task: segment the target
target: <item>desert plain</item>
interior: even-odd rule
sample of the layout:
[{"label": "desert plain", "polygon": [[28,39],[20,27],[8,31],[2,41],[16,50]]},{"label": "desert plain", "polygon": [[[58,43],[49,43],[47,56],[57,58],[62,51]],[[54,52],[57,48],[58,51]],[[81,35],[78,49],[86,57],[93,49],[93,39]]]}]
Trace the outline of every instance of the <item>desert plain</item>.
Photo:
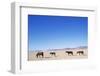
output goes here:
[{"label": "desert plain", "polygon": [[28,59],[29,61],[40,60],[47,60],[60,59],[81,59],[88,58],[88,48],[84,47],[86,48],[80,48],[82,47],[78,48],[70,48],[56,49],[51,49],[43,50],[39,50],[29,51],[28,54]]}]

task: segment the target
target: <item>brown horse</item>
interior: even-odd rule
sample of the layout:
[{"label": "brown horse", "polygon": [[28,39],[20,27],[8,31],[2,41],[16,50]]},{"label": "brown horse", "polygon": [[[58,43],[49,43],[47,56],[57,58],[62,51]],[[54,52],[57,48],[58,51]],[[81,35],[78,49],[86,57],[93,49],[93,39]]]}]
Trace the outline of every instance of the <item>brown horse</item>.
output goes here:
[{"label": "brown horse", "polygon": [[42,56],[42,59],[44,57],[44,53],[42,52],[38,52],[36,55],[37,58],[41,56]]},{"label": "brown horse", "polygon": [[82,55],[84,54],[84,51],[77,51],[77,54]]},{"label": "brown horse", "polygon": [[55,56],[56,56],[56,53],[54,52],[50,52],[50,55]]},{"label": "brown horse", "polygon": [[65,52],[69,55],[73,55],[73,52],[71,51],[67,51]]}]

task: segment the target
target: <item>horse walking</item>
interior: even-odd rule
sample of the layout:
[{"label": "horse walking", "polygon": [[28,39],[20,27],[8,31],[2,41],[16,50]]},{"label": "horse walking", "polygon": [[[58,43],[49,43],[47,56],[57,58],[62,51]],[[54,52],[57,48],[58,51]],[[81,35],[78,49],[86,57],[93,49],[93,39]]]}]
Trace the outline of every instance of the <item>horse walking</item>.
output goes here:
[{"label": "horse walking", "polygon": [[44,53],[42,52],[38,52],[36,55],[37,59],[38,57],[42,57],[43,58],[44,57]]},{"label": "horse walking", "polygon": [[77,51],[77,54],[82,55],[84,55],[84,52],[82,51]]},{"label": "horse walking", "polygon": [[65,52],[69,55],[73,55],[73,52],[71,51],[67,51]]},{"label": "horse walking", "polygon": [[56,56],[56,53],[54,52],[50,52],[50,55],[55,56]]}]

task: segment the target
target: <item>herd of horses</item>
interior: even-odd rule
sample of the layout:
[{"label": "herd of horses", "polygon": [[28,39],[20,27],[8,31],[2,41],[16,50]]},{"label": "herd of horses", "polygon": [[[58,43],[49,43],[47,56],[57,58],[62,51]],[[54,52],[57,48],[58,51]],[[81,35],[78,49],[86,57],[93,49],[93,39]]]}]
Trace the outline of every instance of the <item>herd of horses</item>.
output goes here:
[{"label": "herd of horses", "polygon": [[[37,59],[38,57],[42,57],[43,59],[44,55],[44,52],[38,52],[36,55]],[[71,51],[65,51],[65,53],[66,53],[70,56],[74,55],[73,54],[73,52]],[[77,51],[77,54],[80,55],[84,55],[84,51]],[[56,52],[51,52],[49,53],[51,56],[55,56],[56,58]]]}]

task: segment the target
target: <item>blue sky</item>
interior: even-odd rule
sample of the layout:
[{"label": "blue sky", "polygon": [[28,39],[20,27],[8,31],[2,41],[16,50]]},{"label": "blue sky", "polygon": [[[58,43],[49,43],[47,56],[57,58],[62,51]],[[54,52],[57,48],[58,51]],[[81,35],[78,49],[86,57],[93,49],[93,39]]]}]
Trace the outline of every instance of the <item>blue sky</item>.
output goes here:
[{"label": "blue sky", "polygon": [[29,50],[40,50],[51,49],[66,48],[70,48],[82,46],[87,46],[88,42],[87,44],[88,38],[88,17],[83,17],[67,16],[54,16],[38,15],[28,15],[28,36]]}]

